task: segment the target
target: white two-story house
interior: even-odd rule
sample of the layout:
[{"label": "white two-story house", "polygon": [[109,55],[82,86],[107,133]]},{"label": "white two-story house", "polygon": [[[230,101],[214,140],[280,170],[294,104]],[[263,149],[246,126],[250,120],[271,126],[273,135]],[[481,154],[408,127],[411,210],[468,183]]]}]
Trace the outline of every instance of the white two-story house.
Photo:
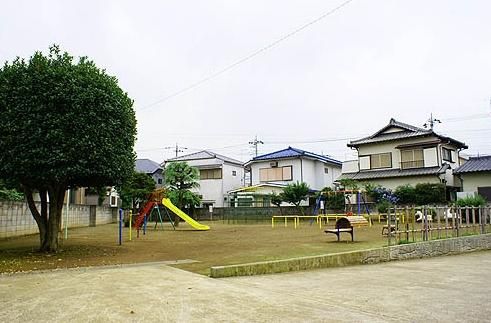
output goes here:
[{"label": "white two-story house", "polygon": [[227,203],[228,191],[244,186],[244,171],[243,162],[218,154],[206,150],[170,159],[165,162],[165,166],[172,162],[181,161],[187,162],[191,166],[198,168],[200,173],[199,187],[196,192],[202,197],[202,206],[205,207],[211,206],[216,207],[224,207]]},{"label": "white two-story house", "polygon": [[288,147],[288,148],[256,157],[249,161],[245,165],[246,169],[250,172],[250,181],[249,186],[245,187],[229,192],[232,198],[250,199],[253,206],[270,206],[268,195],[272,193],[281,193],[284,187],[291,183],[304,182],[314,191],[321,190],[326,187],[333,187],[333,183],[341,175],[341,162],[332,158],[305,151],[304,150]]},{"label": "white two-story house", "polygon": [[349,178],[364,182],[374,183],[390,189],[406,184],[414,185],[418,183],[444,183],[450,191],[457,191],[461,186],[460,180],[452,173],[460,164],[461,159],[459,155],[461,150],[468,148],[465,144],[452,138],[435,133],[432,129],[426,129],[413,126],[391,119],[387,125],[372,135],[364,138],[352,141],[347,146],[358,151],[358,159],[344,162],[342,170],[342,178]]}]

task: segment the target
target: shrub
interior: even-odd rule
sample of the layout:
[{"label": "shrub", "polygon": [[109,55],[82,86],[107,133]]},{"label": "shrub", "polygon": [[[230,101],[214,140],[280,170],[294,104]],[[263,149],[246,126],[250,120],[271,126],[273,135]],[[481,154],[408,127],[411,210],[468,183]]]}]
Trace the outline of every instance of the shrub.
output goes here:
[{"label": "shrub", "polygon": [[388,208],[392,206],[392,204],[386,200],[382,200],[376,205],[377,207],[377,211],[380,213],[388,213]]},{"label": "shrub", "polygon": [[474,195],[476,196],[469,196],[464,198],[460,198],[456,200],[456,205],[460,207],[477,207],[486,205],[486,200],[483,196],[479,195]]},{"label": "shrub", "polygon": [[408,184],[404,185],[402,185],[395,188],[394,194],[398,197],[400,205],[401,204],[415,204],[417,203],[416,192],[415,188]]},{"label": "shrub", "polygon": [[445,185],[438,183],[418,183],[415,187],[415,196],[416,200],[415,202],[419,205],[433,204],[444,203],[446,202],[445,191]]}]

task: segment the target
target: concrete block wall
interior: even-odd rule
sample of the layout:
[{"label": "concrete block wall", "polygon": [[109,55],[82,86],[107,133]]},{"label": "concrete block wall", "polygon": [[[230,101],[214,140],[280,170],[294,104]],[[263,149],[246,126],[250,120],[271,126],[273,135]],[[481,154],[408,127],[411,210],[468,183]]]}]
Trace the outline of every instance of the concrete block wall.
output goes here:
[{"label": "concrete block wall", "polygon": [[[0,239],[4,238],[38,233],[38,227],[26,203],[22,202],[18,202],[0,201]],[[86,205],[70,205],[68,215],[68,227],[71,228],[76,227],[89,226],[89,218],[90,206]],[[105,224],[113,222],[112,215],[112,209],[108,207],[100,207],[98,206],[96,210],[96,224]],[[63,211],[63,222],[65,219],[66,205]],[[40,208],[39,202],[36,207]]]},{"label": "concrete block wall", "polygon": [[260,262],[226,266],[219,266],[211,267],[210,272],[210,276],[215,278],[226,277],[268,274],[304,270],[364,264],[370,264],[391,261],[430,257],[449,255],[491,249],[491,234],[479,235],[437,240],[386,247],[375,249],[357,251],[281,260]]}]

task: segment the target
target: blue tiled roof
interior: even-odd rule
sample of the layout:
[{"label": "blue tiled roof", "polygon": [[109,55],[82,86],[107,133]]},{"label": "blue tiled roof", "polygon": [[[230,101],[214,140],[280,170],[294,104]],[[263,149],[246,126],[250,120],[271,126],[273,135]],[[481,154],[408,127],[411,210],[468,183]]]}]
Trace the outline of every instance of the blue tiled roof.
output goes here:
[{"label": "blue tiled roof", "polygon": [[249,162],[268,160],[272,160],[289,158],[298,157],[304,157],[311,158],[341,166],[343,164],[339,161],[326,156],[320,155],[295,148],[289,147],[288,148],[278,151],[263,155],[254,158]]}]

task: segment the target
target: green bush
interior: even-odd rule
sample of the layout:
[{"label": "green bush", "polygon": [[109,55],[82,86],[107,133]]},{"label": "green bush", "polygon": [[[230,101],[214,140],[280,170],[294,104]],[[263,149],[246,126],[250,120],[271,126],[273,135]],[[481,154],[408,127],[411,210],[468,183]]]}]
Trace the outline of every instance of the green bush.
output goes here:
[{"label": "green bush", "polygon": [[486,200],[483,196],[479,195],[474,195],[476,196],[469,196],[464,198],[460,198],[456,200],[456,205],[460,207],[477,207],[486,205]]},{"label": "green bush", "polygon": [[443,184],[435,183],[420,183],[415,186],[415,192],[416,204],[421,205],[433,204],[444,203],[446,202],[445,190],[445,186]]},{"label": "green bush", "polygon": [[388,201],[386,200],[381,200],[376,206],[379,213],[388,213],[388,209],[393,205]]},{"label": "green bush", "polygon": [[414,187],[408,184],[396,187],[394,193],[399,199],[399,204],[407,204],[405,205],[412,204],[416,204],[417,202],[416,191]]}]

